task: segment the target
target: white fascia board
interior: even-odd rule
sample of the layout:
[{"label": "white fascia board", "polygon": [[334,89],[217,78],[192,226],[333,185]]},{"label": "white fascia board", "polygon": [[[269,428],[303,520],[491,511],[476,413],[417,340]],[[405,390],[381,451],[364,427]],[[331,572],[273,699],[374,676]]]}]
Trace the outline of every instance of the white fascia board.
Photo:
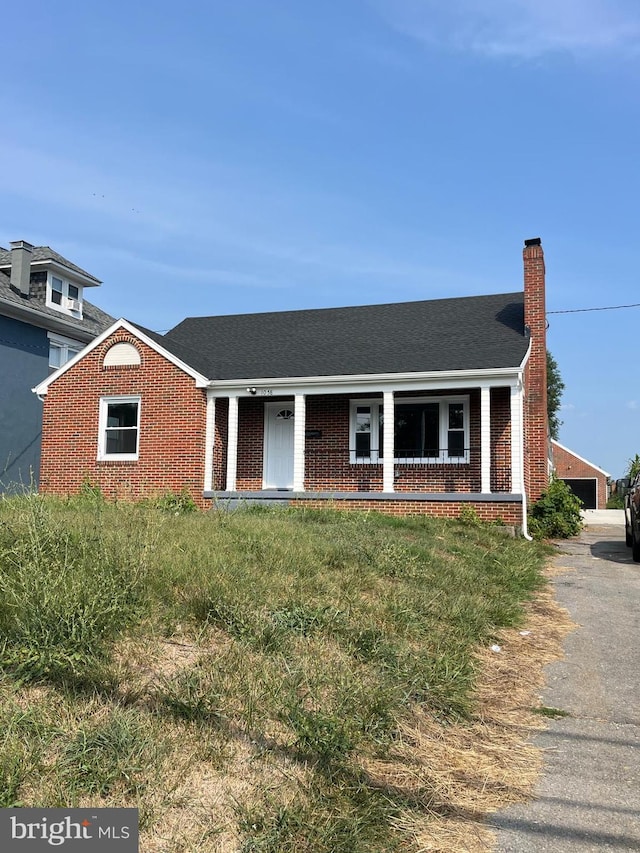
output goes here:
[{"label": "white fascia board", "polygon": [[28,304],[22,305],[11,300],[7,300],[0,297],[0,314],[34,326],[52,331],[73,332],[76,338],[84,338],[86,342],[92,340],[92,334],[84,328],[64,319],[64,314],[59,317],[43,313],[37,309],[31,308]]},{"label": "white fascia board", "polygon": [[210,384],[208,379],[162,347],[129,322],[122,318],[118,320],[92,341],[79,353],[67,362],[38,385],[31,390],[38,396],[45,395],[49,386],[61,376],[102,343],[117,330],[124,329],[195,380],[196,387],[206,388]]},{"label": "white fascia board", "polygon": [[586,464],[590,467],[607,477],[611,477],[611,474],[605,471],[601,468],[560,443],[554,439],[551,439],[551,444],[561,449],[570,454],[570,455]]},{"label": "white fascia board", "polygon": [[309,393],[314,394],[338,393],[342,394],[393,391],[432,390],[474,387],[486,387],[512,385],[517,386],[521,379],[521,368],[516,367],[495,369],[454,371],[437,371],[418,373],[377,374],[273,378],[258,378],[238,380],[212,380],[208,387],[219,396],[245,396],[255,389],[257,396],[268,396],[275,394]]},{"label": "white fascia board", "polygon": [[100,286],[102,282],[88,274],[84,274],[70,268],[53,259],[43,260],[31,261],[31,268],[45,268],[55,273],[60,274],[66,279],[72,281],[76,281],[80,283],[85,287],[95,287]]}]

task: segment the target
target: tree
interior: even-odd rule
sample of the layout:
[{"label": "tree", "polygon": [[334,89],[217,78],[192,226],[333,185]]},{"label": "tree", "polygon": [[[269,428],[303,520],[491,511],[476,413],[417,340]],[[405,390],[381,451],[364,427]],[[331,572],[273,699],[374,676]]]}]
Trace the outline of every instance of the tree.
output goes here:
[{"label": "tree", "polygon": [[565,386],[562,380],[557,363],[551,354],[547,349],[547,410],[550,434],[552,439],[558,440],[559,430],[562,423],[558,415],[561,403],[561,399]]},{"label": "tree", "polygon": [[626,476],[633,480],[640,471],[640,456],[636,453],[634,458],[628,459],[628,470]]}]

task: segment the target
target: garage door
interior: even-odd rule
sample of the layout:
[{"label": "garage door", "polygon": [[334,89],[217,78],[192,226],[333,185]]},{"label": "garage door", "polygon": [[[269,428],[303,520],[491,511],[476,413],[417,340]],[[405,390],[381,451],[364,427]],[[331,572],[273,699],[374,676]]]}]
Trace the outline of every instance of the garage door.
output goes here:
[{"label": "garage door", "polygon": [[585,509],[597,509],[597,481],[595,478],[591,479],[574,479],[560,478],[568,485],[571,490],[583,503]]}]

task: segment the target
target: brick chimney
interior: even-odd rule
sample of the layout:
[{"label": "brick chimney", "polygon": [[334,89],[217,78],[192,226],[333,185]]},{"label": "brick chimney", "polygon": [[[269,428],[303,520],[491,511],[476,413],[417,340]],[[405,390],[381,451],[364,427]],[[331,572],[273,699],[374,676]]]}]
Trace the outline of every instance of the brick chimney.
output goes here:
[{"label": "brick chimney", "polygon": [[526,334],[530,337],[531,347],[529,359],[525,368],[524,383],[524,439],[525,482],[529,503],[536,501],[549,482],[549,442],[547,404],[546,331],[545,286],[545,261],[540,237],[526,240],[523,252],[524,278],[524,320]]},{"label": "brick chimney", "polygon": [[10,243],[11,251],[11,265],[10,284],[19,294],[25,298],[29,298],[30,288],[30,271],[33,246],[25,241],[15,241]]}]

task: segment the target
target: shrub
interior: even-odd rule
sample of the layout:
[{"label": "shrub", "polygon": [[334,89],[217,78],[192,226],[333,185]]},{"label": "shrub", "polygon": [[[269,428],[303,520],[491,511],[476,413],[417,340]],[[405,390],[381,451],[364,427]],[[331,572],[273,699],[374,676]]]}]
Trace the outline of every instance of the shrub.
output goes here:
[{"label": "shrub", "polygon": [[534,538],[567,538],[577,535],[582,528],[582,520],[580,511],[582,506],[582,501],[574,495],[566,484],[561,479],[553,478],[548,487],[537,502],[532,505],[529,516],[529,531]]},{"label": "shrub", "polygon": [[191,494],[185,485],[179,494],[168,491],[157,497],[152,502],[153,506],[162,511],[175,515],[180,515],[197,511],[197,506]]}]

